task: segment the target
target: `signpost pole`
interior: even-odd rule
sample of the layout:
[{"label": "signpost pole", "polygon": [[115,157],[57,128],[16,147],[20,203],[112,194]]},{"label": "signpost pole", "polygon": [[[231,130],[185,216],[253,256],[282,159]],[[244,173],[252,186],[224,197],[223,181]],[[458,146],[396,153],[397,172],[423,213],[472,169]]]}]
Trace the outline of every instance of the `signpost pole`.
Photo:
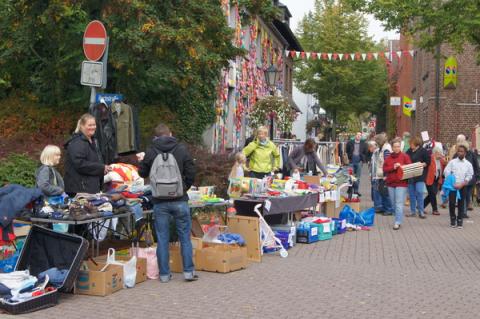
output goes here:
[{"label": "signpost pole", "polygon": [[92,86],[89,88],[91,88],[90,103],[89,107],[89,111],[93,110],[93,108],[96,102],[96,87]]}]

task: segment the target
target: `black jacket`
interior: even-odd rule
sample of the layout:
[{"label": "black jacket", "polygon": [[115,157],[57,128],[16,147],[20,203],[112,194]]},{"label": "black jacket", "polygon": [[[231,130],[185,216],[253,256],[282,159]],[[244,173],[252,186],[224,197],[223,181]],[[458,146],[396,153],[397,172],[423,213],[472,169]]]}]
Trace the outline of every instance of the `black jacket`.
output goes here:
[{"label": "black jacket", "polygon": [[[367,151],[368,151],[366,143],[362,140],[360,142],[360,157],[362,162],[366,162],[367,160]],[[355,141],[356,140],[350,140],[347,144],[346,151],[349,161],[352,162],[354,149]]]},{"label": "black jacket", "polygon": [[145,178],[149,176],[150,170],[157,155],[161,153],[168,153],[174,150],[173,154],[177,162],[181,174],[183,178],[184,196],[174,200],[163,200],[153,199],[154,203],[169,201],[188,201],[187,190],[193,185],[195,177],[195,169],[194,162],[186,146],[178,143],[174,137],[168,137],[164,136],[162,137],[158,137],[154,139],[150,147],[147,149],[144,160],[140,162],[139,173],[140,176]]},{"label": "black jacket", "polygon": [[414,151],[410,148],[406,153],[410,158],[412,163],[422,162],[427,164],[427,165],[423,170],[423,175],[409,179],[409,182],[414,183],[421,182],[425,182],[428,170],[428,166],[429,166],[431,161],[431,157],[426,149],[422,147],[420,147],[415,151]]},{"label": "black jacket", "polygon": [[116,123],[112,114],[111,109],[104,104],[101,103],[94,106],[89,112],[95,117],[96,121],[97,128],[95,134],[95,138],[97,142],[99,151],[100,151],[102,158],[102,162],[109,164],[113,163],[118,156],[117,151],[117,142]]},{"label": "black jacket", "polygon": [[65,186],[65,192],[69,194],[84,193],[90,193],[94,194],[100,192],[103,179],[105,166],[102,162],[97,152],[95,141],[91,144],[83,133],[75,133],[70,140],[68,140],[64,146],[67,152],[65,163],[65,174],[64,178]]}]

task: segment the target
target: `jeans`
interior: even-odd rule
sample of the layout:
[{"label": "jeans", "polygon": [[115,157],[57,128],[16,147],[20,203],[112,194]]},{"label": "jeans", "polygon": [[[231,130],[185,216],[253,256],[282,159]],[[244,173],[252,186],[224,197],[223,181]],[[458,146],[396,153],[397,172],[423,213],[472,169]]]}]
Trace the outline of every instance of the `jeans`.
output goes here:
[{"label": "jeans", "polygon": [[372,194],[374,205],[376,212],[380,212],[381,211],[389,213],[394,213],[394,210],[388,194],[382,194],[379,190],[379,180],[377,179],[373,179],[372,182]]},{"label": "jeans", "polygon": [[424,197],[425,183],[423,182],[413,182],[415,183],[410,183],[408,184],[408,188],[410,199],[410,208],[411,214],[415,215],[418,209],[419,215],[424,215]]},{"label": "jeans", "polygon": [[360,157],[358,156],[353,156],[351,166],[353,170],[353,172],[357,180],[353,185],[354,192],[357,193],[358,193],[360,182],[362,166],[362,162]]},{"label": "jeans", "polygon": [[407,191],[407,187],[388,187],[389,195],[391,201],[394,207],[395,217],[395,224],[401,225],[403,221],[404,214],[403,209],[405,201]]},{"label": "jeans", "polygon": [[161,277],[167,277],[170,275],[169,258],[170,222],[171,218],[175,219],[177,232],[181,246],[181,252],[183,260],[183,271],[190,274],[194,272],[193,256],[192,247],[190,236],[191,232],[191,220],[190,209],[186,201],[172,201],[155,204],[154,205],[155,228],[157,237],[157,257]]},{"label": "jeans", "polygon": [[465,211],[466,198],[466,187],[464,187],[464,188],[460,190],[460,198],[458,201],[458,215],[455,214],[455,210],[457,202],[456,198],[457,192],[455,191],[450,191],[449,194],[449,211],[452,225],[455,225],[455,221],[456,222],[458,226],[463,226],[463,215]]},{"label": "jeans", "polygon": [[437,200],[438,186],[438,179],[435,179],[434,183],[431,185],[426,185],[428,194],[426,198],[424,200],[424,208],[425,208],[430,204],[431,204],[433,212],[438,212]]},{"label": "jeans", "polygon": [[465,201],[464,214],[467,215],[467,208],[471,205],[473,189],[474,185],[468,185],[466,186],[465,187]]}]

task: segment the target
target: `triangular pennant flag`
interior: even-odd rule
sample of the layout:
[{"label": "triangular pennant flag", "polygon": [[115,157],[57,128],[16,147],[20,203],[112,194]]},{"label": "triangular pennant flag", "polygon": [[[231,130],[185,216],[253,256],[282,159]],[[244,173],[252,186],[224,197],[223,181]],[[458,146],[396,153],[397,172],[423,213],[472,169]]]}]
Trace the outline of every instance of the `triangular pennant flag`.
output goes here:
[{"label": "triangular pennant flag", "polygon": [[379,54],[377,53],[373,53],[373,58],[374,56],[375,60],[379,60],[378,59]]},{"label": "triangular pennant flag", "polygon": [[306,58],[309,59],[310,59],[311,55],[311,53],[309,52],[306,53]]},{"label": "triangular pennant flag", "polygon": [[299,58],[301,53],[300,51],[296,51],[296,57]]},{"label": "triangular pennant flag", "polygon": [[393,53],[389,52],[385,52],[384,55],[384,56],[387,60],[391,61],[392,58],[393,60]]},{"label": "triangular pennant flag", "polygon": [[312,60],[314,60],[318,59],[318,53],[314,52],[312,52],[311,55]]},{"label": "triangular pennant flag", "polygon": [[327,60],[329,59],[328,54],[326,53],[321,53],[320,58],[320,59]]},{"label": "triangular pennant flag", "polygon": [[350,56],[352,60],[355,60],[355,53],[351,53]]},{"label": "triangular pennant flag", "polygon": [[287,58],[290,54],[290,51],[286,50],[285,51],[285,55]]},{"label": "triangular pennant flag", "polygon": [[402,51],[397,51],[397,55],[399,59],[402,57]]},{"label": "triangular pennant flag", "polygon": [[344,55],[345,54],[341,53],[339,55],[339,60],[342,60]]},{"label": "triangular pennant flag", "polygon": [[295,51],[290,51],[290,55],[293,59],[295,56]]},{"label": "triangular pennant flag", "polygon": [[301,55],[302,59],[305,59],[306,55],[306,53],[302,51],[300,55]]},{"label": "triangular pennant flag", "polygon": [[366,53],[362,53],[361,55],[364,62],[366,60],[367,54]]},{"label": "triangular pennant flag", "polygon": [[413,56],[414,58],[414,50],[409,50],[409,52],[412,58]]},{"label": "triangular pennant flag", "polygon": [[335,60],[337,58],[337,54],[335,53],[331,54],[333,53],[328,53],[328,56],[329,60],[333,60],[331,59]]}]

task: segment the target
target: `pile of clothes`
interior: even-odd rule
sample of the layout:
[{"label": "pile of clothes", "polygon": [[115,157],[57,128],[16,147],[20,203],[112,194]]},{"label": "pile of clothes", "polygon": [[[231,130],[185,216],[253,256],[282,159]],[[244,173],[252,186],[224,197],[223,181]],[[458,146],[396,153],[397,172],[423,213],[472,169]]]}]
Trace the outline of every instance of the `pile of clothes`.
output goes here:
[{"label": "pile of clothes", "polygon": [[40,273],[37,277],[30,275],[28,270],[0,274],[0,297],[4,302],[15,303],[24,302],[47,293],[56,291],[60,287],[62,286],[68,274],[68,270],[61,270],[57,268],[52,268]]}]

